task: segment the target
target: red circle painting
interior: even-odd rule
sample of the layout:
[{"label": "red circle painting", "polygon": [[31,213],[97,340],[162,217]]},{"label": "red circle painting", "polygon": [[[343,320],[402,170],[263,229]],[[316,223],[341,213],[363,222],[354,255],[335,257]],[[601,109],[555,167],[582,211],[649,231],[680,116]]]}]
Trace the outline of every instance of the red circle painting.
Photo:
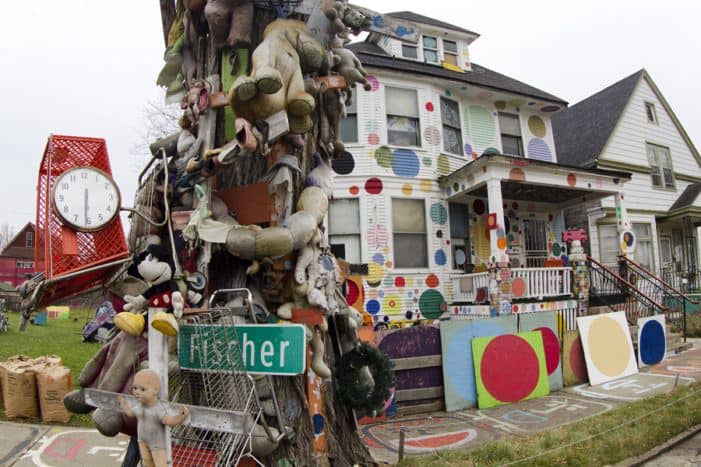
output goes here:
[{"label": "red circle painting", "polygon": [[438,277],[434,274],[430,274],[426,279],[426,285],[429,287],[434,288],[438,286],[439,285],[439,281]]},{"label": "red circle painting", "polygon": [[369,178],[365,183],[365,190],[370,194],[377,194],[381,193],[383,189],[383,185],[382,181],[378,178]]},{"label": "red circle painting", "polygon": [[548,375],[549,375],[556,371],[560,362],[560,350],[559,339],[551,329],[547,327],[540,327],[535,329],[536,331],[540,331],[543,339],[544,350],[547,370]]},{"label": "red circle painting", "polygon": [[569,364],[575,376],[582,381],[587,381],[588,377],[584,355],[580,336],[577,336],[575,340],[572,343],[569,356]]},{"label": "red circle painting", "polygon": [[485,348],[480,366],[481,370],[481,377],[485,388],[491,396],[502,402],[514,402],[519,401],[531,394],[538,384],[539,376],[539,363],[536,353],[530,344],[522,338],[514,335],[503,335],[494,338]]},{"label": "red circle painting", "polygon": [[360,296],[360,290],[358,286],[354,281],[350,280],[346,280],[346,289],[347,287],[346,300],[347,304],[352,305],[357,301]]},{"label": "red circle painting", "polygon": [[404,277],[396,277],[394,283],[396,287],[405,287],[406,282],[405,281]]},{"label": "red circle painting", "polygon": [[567,177],[567,182],[569,186],[574,187],[576,186],[577,180],[576,175],[572,173],[569,173]]},{"label": "red circle painting", "polygon": [[512,284],[512,292],[515,298],[519,298],[524,296],[526,291],[526,286],[525,282],[523,278],[518,277],[518,278],[513,279]]}]

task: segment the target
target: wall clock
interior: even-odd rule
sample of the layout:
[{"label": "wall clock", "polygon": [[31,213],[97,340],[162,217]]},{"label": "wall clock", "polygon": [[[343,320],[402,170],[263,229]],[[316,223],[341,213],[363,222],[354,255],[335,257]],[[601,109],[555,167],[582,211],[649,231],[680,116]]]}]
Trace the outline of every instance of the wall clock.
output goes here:
[{"label": "wall clock", "polygon": [[73,168],[62,173],[54,183],[52,197],[53,207],[57,215],[61,218],[62,222],[79,231],[90,232],[100,230],[112,221],[119,211],[120,203],[120,193],[113,179],[107,173],[94,167],[84,166]]}]

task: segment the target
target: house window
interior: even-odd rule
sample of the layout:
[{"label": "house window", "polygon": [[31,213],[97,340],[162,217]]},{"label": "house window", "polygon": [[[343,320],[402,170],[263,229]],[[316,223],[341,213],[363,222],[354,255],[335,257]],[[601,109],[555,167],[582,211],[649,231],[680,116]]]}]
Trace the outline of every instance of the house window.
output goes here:
[{"label": "house window", "polygon": [[467,264],[471,262],[471,256],[469,238],[469,221],[467,204],[449,203],[450,227],[452,251],[452,261],[453,269],[460,270],[465,270]]},{"label": "house window", "polygon": [[34,246],[34,232],[32,231],[28,231],[27,233],[26,231],[25,242],[25,246],[30,248]]},{"label": "house window", "polygon": [[404,146],[419,146],[420,138],[418,104],[417,90],[390,87],[386,87],[386,106],[388,133],[388,143],[393,145]]},{"label": "house window", "polygon": [[498,115],[499,123],[501,133],[502,151],[506,155],[524,156],[524,153],[521,134],[520,124],[518,115],[509,114],[500,112]]},{"label": "house window", "polygon": [[443,39],[444,59],[445,62],[458,67],[458,54],[457,43],[454,41],[444,40]]},{"label": "house window", "polygon": [[650,271],[654,271],[653,239],[651,225],[646,223],[633,223],[633,230],[636,237],[636,244],[634,256],[636,262]]},{"label": "house window", "polygon": [[427,238],[425,209],[425,204],[423,200],[411,199],[396,199],[392,200],[392,209],[394,256],[394,263],[396,268],[428,268]]},{"label": "house window", "polygon": [[425,62],[430,63],[439,63],[438,41],[436,37],[424,36],[423,39],[423,48],[424,58]]},{"label": "house window", "polygon": [[645,108],[648,122],[656,124],[658,123],[656,112],[654,104],[649,102],[645,102]]},{"label": "house window", "polygon": [[361,258],[360,243],[361,245],[360,226],[359,203],[358,199],[333,199],[329,206],[328,222],[329,242],[332,253],[338,258],[343,259],[350,263],[361,263]]},{"label": "house window", "polygon": [[459,106],[457,102],[441,97],[440,101],[443,137],[443,149],[448,152],[463,155],[460,119],[459,110]]},{"label": "house window", "polygon": [[418,58],[418,48],[415,46],[406,44],[402,44],[402,57],[417,60]]},{"label": "house window", "polygon": [[[653,242],[651,225],[646,223],[633,223],[633,230],[636,237],[636,246],[634,256],[636,262],[652,272],[654,270]],[[603,264],[612,267],[617,266],[617,258],[620,253],[619,238],[620,234],[617,230],[617,226],[612,224],[607,224],[599,226],[600,254],[600,259]]]},{"label": "house window", "polygon": [[30,261],[17,261],[16,263],[16,267],[19,269],[30,269],[34,267],[34,262]]},{"label": "house window", "polygon": [[358,131],[357,108],[357,96],[352,101],[351,105],[346,106],[346,116],[341,119],[340,125],[341,141],[351,143],[358,143]]},{"label": "house window", "polygon": [[665,188],[675,188],[675,183],[672,162],[670,152],[668,148],[648,143],[646,146],[648,159],[651,170],[651,179],[654,186]]}]

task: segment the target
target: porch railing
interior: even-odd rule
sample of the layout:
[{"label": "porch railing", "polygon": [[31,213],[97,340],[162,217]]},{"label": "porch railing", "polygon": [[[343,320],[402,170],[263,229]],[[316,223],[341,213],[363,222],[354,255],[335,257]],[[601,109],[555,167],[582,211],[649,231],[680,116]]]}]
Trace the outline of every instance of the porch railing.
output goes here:
[{"label": "porch railing", "polygon": [[691,265],[687,270],[671,267],[662,268],[661,279],[675,288],[685,293],[696,292],[701,291],[701,271],[698,270],[695,265]]},{"label": "porch railing", "polygon": [[[549,267],[545,268],[511,268],[512,280],[519,278],[523,280],[525,285],[525,292],[514,299],[542,299],[551,297],[570,296],[572,275],[570,267]],[[455,276],[452,278],[453,292],[453,301],[457,303],[476,303],[479,289],[487,289],[483,302],[488,299],[489,277],[487,272],[478,273]]]}]

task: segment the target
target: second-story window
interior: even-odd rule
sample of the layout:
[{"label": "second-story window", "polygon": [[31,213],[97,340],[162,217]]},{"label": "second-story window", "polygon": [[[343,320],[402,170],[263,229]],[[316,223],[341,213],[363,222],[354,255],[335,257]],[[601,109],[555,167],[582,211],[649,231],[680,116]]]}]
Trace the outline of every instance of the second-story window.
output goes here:
[{"label": "second-story window", "polygon": [[455,154],[463,154],[459,109],[459,105],[457,102],[441,97],[440,101],[442,125],[443,143],[443,149],[448,152]]},{"label": "second-story window", "polygon": [[424,36],[423,39],[423,50],[424,58],[425,62],[430,63],[439,63],[438,41],[436,37]]},{"label": "second-story window", "polygon": [[651,180],[653,185],[662,188],[674,188],[675,184],[672,161],[669,149],[665,147],[647,143],[646,147],[648,159],[651,170]]},{"label": "second-story window", "polygon": [[458,53],[457,42],[453,41],[443,39],[444,58],[444,62],[448,63],[455,66],[458,66]]},{"label": "second-story window", "polygon": [[469,218],[467,205],[456,203],[449,203],[450,225],[450,234],[452,249],[452,261],[453,269],[458,270],[465,270],[467,264],[471,262],[471,257],[469,237]]},{"label": "second-story window", "polygon": [[645,102],[645,108],[648,122],[656,124],[658,123],[656,112],[654,104],[649,102]]},{"label": "second-story window", "polygon": [[34,232],[32,231],[28,231],[27,233],[26,231],[25,242],[25,246],[28,247],[33,247],[34,245]]},{"label": "second-story window", "polygon": [[386,108],[388,135],[388,143],[393,145],[402,146],[420,146],[420,138],[419,119],[417,91],[410,89],[387,87],[385,88],[386,98]]},{"label": "second-story window", "polygon": [[405,58],[414,59],[414,60],[418,59],[418,47],[413,45],[407,44],[402,44],[402,56]]},{"label": "second-story window", "polygon": [[361,245],[360,226],[359,203],[358,199],[333,199],[329,205],[328,218],[328,233],[331,250],[336,257],[351,263],[360,263],[361,259]]},{"label": "second-story window", "polygon": [[503,154],[518,156],[524,156],[523,144],[522,141],[520,124],[518,115],[509,114],[500,112],[498,116],[501,135],[502,149]]},{"label": "second-story window", "polygon": [[352,100],[352,104],[346,107],[346,117],[341,119],[340,126],[341,140],[345,143],[358,143],[358,131],[357,108],[357,94]]},{"label": "second-story window", "polygon": [[392,207],[393,236],[394,250],[394,266],[398,268],[428,268],[427,232],[424,200],[416,199],[392,198]]}]

